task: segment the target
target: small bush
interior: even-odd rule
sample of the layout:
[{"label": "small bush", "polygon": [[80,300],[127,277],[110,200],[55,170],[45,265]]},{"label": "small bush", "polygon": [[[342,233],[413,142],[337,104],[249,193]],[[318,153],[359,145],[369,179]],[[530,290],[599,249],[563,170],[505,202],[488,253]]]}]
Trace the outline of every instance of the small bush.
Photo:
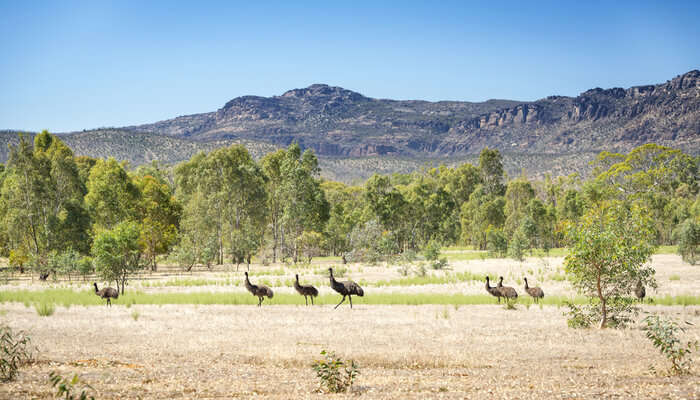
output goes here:
[{"label": "small bush", "polygon": [[74,394],[73,392],[81,381],[76,373],[70,381],[55,372],[50,372],[49,377],[52,387],[58,389],[55,396],[59,398],[64,398],[67,400],[95,400],[94,396],[90,395],[86,392],[86,389],[93,389],[90,385],[83,383],[80,395]]},{"label": "small bush", "polygon": [[30,349],[31,338],[22,331],[15,332],[8,326],[4,325],[0,325],[0,381],[5,382],[13,380],[16,376],[20,367],[25,363],[31,360],[32,357]]},{"label": "small bush", "polygon": [[39,302],[41,303],[36,303],[35,302],[34,307],[38,315],[43,317],[52,316],[55,311],[55,306],[53,303],[43,302]]},{"label": "small bush", "polygon": [[670,373],[680,375],[689,373],[692,363],[691,353],[698,348],[698,341],[689,341],[683,344],[677,335],[685,330],[675,321],[653,314],[646,317],[643,321],[646,325],[641,328],[646,334],[646,336],[659,351],[671,362]]},{"label": "small bush", "polygon": [[333,393],[338,393],[347,392],[351,387],[356,377],[359,373],[359,368],[354,360],[346,361],[335,355],[335,353],[324,350],[320,353],[324,358],[316,361],[312,366],[320,380],[320,389]]},{"label": "small bush", "polygon": [[447,259],[445,258],[441,258],[441,259],[433,261],[431,265],[432,268],[436,270],[440,270],[445,269],[448,265]]},{"label": "small bush", "polygon": [[137,310],[133,310],[131,314],[132,319],[135,321],[139,320],[140,314]]},{"label": "small bush", "polygon": [[440,248],[441,248],[440,244],[433,240],[431,240],[426,246],[423,251],[423,255],[427,261],[436,261],[438,258],[440,254]]},{"label": "small bush", "polygon": [[676,274],[672,274],[674,275],[670,275],[669,280],[672,281],[680,281],[680,276]]},{"label": "small bush", "polygon": [[590,328],[593,322],[590,315],[584,311],[581,307],[574,304],[570,302],[564,302],[565,306],[570,310],[564,313],[567,317],[567,324],[570,328],[579,329],[586,328]]}]

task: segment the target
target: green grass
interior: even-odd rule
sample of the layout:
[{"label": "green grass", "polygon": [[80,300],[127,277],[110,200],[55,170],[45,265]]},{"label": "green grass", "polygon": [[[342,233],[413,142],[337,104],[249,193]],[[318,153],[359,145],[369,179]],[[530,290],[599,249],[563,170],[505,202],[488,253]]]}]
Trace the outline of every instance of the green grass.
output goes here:
[{"label": "green grass", "polygon": [[[55,307],[53,303],[46,302],[42,301],[43,302],[38,302],[34,304],[34,307],[38,315],[43,317],[52,316],[55,311]],[[70,305],[66,305],[67,307]]]},{"label": "green grass", "polygon": [[656,249],[655,254],[677,254],[677,247],[676,245],[672,245],[670,246],[660,246]]},{"label": "green grass", "polygon": [[219,279],[185,278],[174,278],[169,280],[159,281],[146,281],[141,283],[141,287],[180,287],[203,286],[237,286],[243,283],[241,279]]},{"label": "green grass", "polygon": [[375,286],[379,287],[388,286],[409,286],[418,285],[439,284],[456,283],[470,281],[485,281],[486,275],[476,274],[467,271],[459,273],[440,275],[430,275],[409,277],[391,280],[381,280],[374,283],[364,282],[362,283],[368,286]]}]

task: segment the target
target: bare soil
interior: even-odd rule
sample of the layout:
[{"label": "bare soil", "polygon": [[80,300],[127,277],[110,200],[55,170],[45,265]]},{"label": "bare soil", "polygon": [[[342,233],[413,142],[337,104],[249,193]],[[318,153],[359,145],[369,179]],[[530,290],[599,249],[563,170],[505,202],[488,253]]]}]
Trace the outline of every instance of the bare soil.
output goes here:
[{"label": "bare soil", "polygon": [[[331,306],[172,306],[58,307],[52,317],[39,317],[33,309],[15,304],[1,306],[8,313],[3,317],[13,328],[29,331],[38,350],[36,362],[23,368],[17,380],[0,386],[0,398],[51,398],[52,392],[47,377],[51,370],[70,377],[75,373],[92,386],[97,399],[234,398],[262,397],[279,399],[355,397],[369,399],[417,398],[616,399],[700,399],[700,382],[697,365],[691,376],[673,377],[648,371],[650,366],[662,372],[669,366],[637,327],[624,330],[569,330],[561,310],[551,306],[506,310],[501,306],[357,306],[352,310],[345,305],[334,311]],[[361,373],[350,394],[330,395],[318,392],[318,381],[310,366],[324,348],[359,362]],[[689,322],[686,338],[700,339],[700,307],[656,307],[652,310]]]}]

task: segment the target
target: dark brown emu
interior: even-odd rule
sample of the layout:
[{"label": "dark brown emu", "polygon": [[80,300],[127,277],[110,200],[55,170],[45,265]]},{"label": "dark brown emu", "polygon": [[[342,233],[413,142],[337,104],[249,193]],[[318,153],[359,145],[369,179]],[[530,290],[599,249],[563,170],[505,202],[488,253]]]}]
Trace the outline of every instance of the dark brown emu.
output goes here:
[{"label": "dark brown emu", "polygon": [[337,292],[343,296],[342,300],[333,308],[336,309],[339,305],[343,303],[346,297],[349,297],[350,303],[352,309],[352,295],[356,295],[361,297],[364,296],[364,292],[362,288],[356,283],[352,281],[345,281],[339,282],[334,279],[332,268],[329,268],[330,280],[331,287]]},{"label": "dark brown emu", "polygon": [[646,291],[644,286],[641,281],[642,280],[639,280],[634,291],[636,297],[642,302],[644,302],[645,294],[646,296]]},{"label": "dark brown emu", "polygon": [[488,293],[495,297],[497,297],[499,303],[502,296],[501,292],[500,291],[497,287],[491,287],[490,285],[489,276],[486,276],[486,283],[485,287]]},{"label": "dark brown emu", "polygon": [[249,280],[248,276],[248,272],[245,272],[245,286],[248,291],[255,296],[259,297],[259,302],[258,306],[260,307],[263,301],[266,295],[269,299],[273,298],[273,291],[268,287],[264,285],[253,285]]},{"label": "dark brown emu", "polygon": [[111,308],[111,299],[117,299],[119,296],[119,292],[118,290],[111,287],[106,287],[98,291],[98,287],[96,282],[93,283],[95,290],[95,294],[103,299],[107,299],[107,301],[106,305],[110,306]]},{"label": "dark brown emu", "polygon": [[505,297],[506,301],[510,300],[511,299],[517,299],[518,295],[515,289],[511,287],[505,286],[503,286],[502,282],[504,277],[500,276],[497,288],[500,292],[503,297]]},{"label": "dark brown emu", "polygon": [[539,287],[529,287],[528,284],[527,278],[524,278],[525,286],[525,291],[534,299],[535,303],[539,303],[537,302],[544,297],[544,295],[543,290]]},{"label": "dark brown emu", "polygon": [[314,304],[314,297],[318,296],[318,290],[314,286],[310,285],[301,285],[299,282],[299,278],[298,274],[295,275],[296,279],[294,285],[295,290],[301,295],[304,296],[307,307],[308,303],[307,297],[310,297],[312,305]]}]

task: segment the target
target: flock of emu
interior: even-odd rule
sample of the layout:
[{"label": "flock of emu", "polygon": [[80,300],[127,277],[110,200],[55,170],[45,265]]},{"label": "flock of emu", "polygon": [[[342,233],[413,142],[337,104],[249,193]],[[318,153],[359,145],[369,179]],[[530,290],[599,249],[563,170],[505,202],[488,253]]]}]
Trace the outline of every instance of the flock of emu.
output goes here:
[{"label": "flock of emu", "polygon": [[[346,300],[347,296],[349,299],[351,309],[352,307],[352,296],[356,295],[361,297],[364,296],[364,291],[358,284],[353,281],[338,281],[334,278],[332,268],[328,268],[331,288],[343,296],[341,300],[334,308],[335,309]],[[500,277],[497,286],[494,287],[490,286],[490,280],[487,275],[485,287],[488,293],[497,298],[499,304],[502,298],[507,302],[518,298],[518,293],[513,287],[503,286],[503,276]],[[248,291],[259,299],[258,307],[260,307],[265,297],[271,299],[274,295],[272,289],[264,285],[256,285],[251,283],[248,276],[248,272],[245,272],[245,286]],[[318,291],[313,285],[301,285],[299,282],[299,275],[295,274],[294,288],[300,295],[304,296],[307,306],[309,297],[313,306],[314,304],[314,297],[318,296]],[[108,287],[98,290],[97,283],[93,283],[96,295],[107,300],[107,305],[111,306],[111,299],[116,299],[120,296],[118,290]],[[544,291],[539,287],[529,287],[527,278],[524,278],[524,288],[527,294],[531,296],[537,304],[544,296]],[[645,288],[639,280],[634,292],[637,298],[643,301],[646,294]]]},{"label": "flock of emu", "polygon": [[[485,287],[487,292],[498,299],[498,303],[503,298],[507,301],[513,300],[518,298],[518,293],[513,287],[505,286],[502,283],[504,278],[501,276],[496,287],[490,286],[490,280],[488,276],[486,276],[486,282]],[[539,287],[529,287],[527,280],[527,278],[524,278],[525,286],[525,291],[534,299],[535,303],[538,303],[540,299],[544,297],[544,291]]]},{"label": "flock of emu", "polygon": [[[364,296],[364,291],[358,284],[353,281],[338,281],[334,278],[332,268],[329,268],[330,282],[331,287],[337,292],[343,296],[341,301],[336,305],[334,309],[344,302],[347,296],[349,300],[352,309],[352,296],[356,295],[361,297]],[[264,285],[256,285],[251,283],[249,279],[248,272],[245,272],[245,286],[248,291],[259,299],[258,307],[261,305],[265,297],[271,299],[274,295],[272,289]],[[299,282],[299,277],[297,273],[294,285],[297,292],[305,297],[306,306],[308,303],[309,296],[313,306],[314,297],[318,296],[318,291],[313,285],[301,285]],[[108,287],[98,290],[97,283],[93,283],[96,295],[107,300],[107,305],[111,306],[111,299],[117,299],[119,295],[118,290]]]},{"label": "flock of emu", "polygon": [[[334,278],[332,268],[329,268],[330,286],[337,292],[343,296],[341,301],[336,305],[334,309],[344,302],[347,296],[349,299],[351,309],[352,307],[352,295],[364,296],[364,291],[358,284],[353,281],[338,281]],[[245,286],[248,291],[259,299],[258,307],[261,305],[265,297],[271,298],[274,296],[272,289],[264,285],[255,285],[251,283],[248,276],[248,272],[245,272]],[[297,273],[295,276],[294,288],[300,295],[304,296],[306,305],[308,305],[308,298],[310,298],[313,306],[314,297],[318,296],[318,291],[313,285],[301,285],[299,282],[299,277]]]}]

